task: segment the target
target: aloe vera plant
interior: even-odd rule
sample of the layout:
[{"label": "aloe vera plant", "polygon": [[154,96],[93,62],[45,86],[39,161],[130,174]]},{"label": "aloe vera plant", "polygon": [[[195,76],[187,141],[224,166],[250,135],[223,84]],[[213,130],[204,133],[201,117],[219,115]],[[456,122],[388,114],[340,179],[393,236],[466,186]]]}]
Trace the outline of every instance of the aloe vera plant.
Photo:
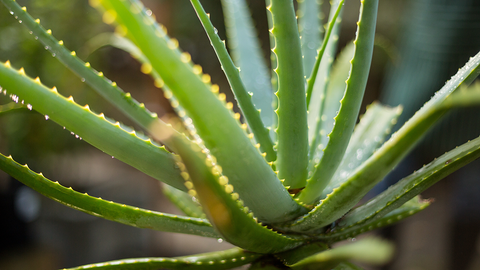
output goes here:
[{"label": "aloe vera plant", "polygon": [[[402,128],[390,137],[390,131],[402,108],[389,108],[373,102],[356,125],[372,57],[378,0],[362,0],[355,40],[334,60],[344,0],[334,0],[323,36],[319,30],[322,23],[318,16],[320,1],[301,0],[297,14],[292,0],[267,0],[267,10],[271,27],[272,71],[264,61],[246,3],[242,0],[222,0],[231,52],[226,49],[199,0],[191,0],[192,6],[205,29],[242,113],[232,111],[233,105],[197,64],[191,63],[191,55],[178,49],[178,41],[167,36],[165,28],[157,23],[151,11],[135,0],[91,0],[90,4],[100,12],[104,22],[115,26],[115,40],[142,62],[142,71],[151,75],[176,112],[178,117],[160,119],[113,82],[81,60],[48,30],[13,0],[1,1],[56,58],[147,132],[149,137],[76,103],[72,97],[64,98],[56,89],[44,86],[38,78],[28,78],[23,68],[16,70],[9,61],[0,65],[0,83],[3,92],[19,103],[44,115],[102,151],[165,183],[165,193],[187,216],[172,215],[124,205],[80,193],[51,180],[14,161],[11,156],[0,155],[0,168],[26,185],[61,203],[87,213],[135,227],[224,239],[237,247],[226,251],[171,258],[135,258],[83,266],[73,269],[227,269],[249,264],[251,269],[361,269],[348,261],[352,259],[372,263],[383,263],[392,253],[391,245],[379,239],[367,239],[335,248],[334,243],[404,219],[426,208],[431,203],[417,196],[434,183],[480,156],[480,138],[468,142],[448,152],[399,182],[365,204],[355,207],[368,191],[399,163],[436,121],[452,108],[480,104],[480,84],[471,84],[480,72],[480,53],[471,58]],[[0,108],[4,112],[15,106]]]}]

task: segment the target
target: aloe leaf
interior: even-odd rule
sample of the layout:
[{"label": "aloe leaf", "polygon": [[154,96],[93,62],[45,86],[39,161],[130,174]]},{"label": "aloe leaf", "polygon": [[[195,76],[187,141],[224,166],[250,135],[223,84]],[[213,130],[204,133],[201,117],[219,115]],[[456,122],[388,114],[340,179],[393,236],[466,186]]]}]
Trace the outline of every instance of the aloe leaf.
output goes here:
[{"label": "aloe leaf", "polygon": [[[27,108],[27,106],[23,104],[15,102],[11,102],[3,105],[0,105],[0,114],[12,111],[14,110]],[[2,90],[0,86],[0,93],[1,91]]]},{"label": "aloe leaf", "polygon": [[335,124],[333,129],[329,136],[329,140],[320,163],[315,167],[315,171],[311,178],[307,180],[307,184],[298,197],[299,200],[307,204],[313,204],[318,200],[322,190],[327,186],[340,163],[343,157],[356,122],[361,104],[368,77],[372,56],[378,4],[377,0],[369,1],[361,1],[360,19],[359,17],[356,40],[354,41],[355,47],[354,56],[350,64],[352,64],[344,96],[341,102],[341,106],[338,114],[335,118]]},{"label": "aloe leaf", "polygon": [[[339,4],[339,0],[337,0],[332,3],[330,10],[329,21],[334,24],[328,26],[332,27],[319,63],[318,72],[315,78],[315,82],[312,86],[311,94],[308,97],[308,104],[307,102],[308,112],[309,138],[311,146],[311,150],[316,148],[322,141],[319,137],[319,133],[324,125],[322,120],[326,110],[325,106],[336,106],[335,113],[332,117],[327,117],[327,119],[333,119],[337,112],[340,105],[338,101],[340,100],[342,96],[335,100],[331,103],[326,100],[328,93],[332,87],[329,87],[330,83],[334,83],[339,88],[341,84],[341,95],[343,95],[345,88],[345,83],[351,66],[350,61],[353,56],[353,43],[347,44],[334,63],[342,20],[343,9]],[[321,136],[322,140],[330,132],[326,132]],[[338,66],[333,68],[335,71],[330,75],[333,66]],[[310,150],[310,156],[312,160],[313,154]],[[340,75],[342,81],[338,81]],[[326,144],[323,144],[322,150]],[[346,71],[339,71],[344,69]],[[331,21],[335,18],[335,21]],[[322,153],[322,151],[317,151]]]},{"label": "aloe leaf", "polygon": [[437,182],[460,168],[480,157],[480,137],[456,148],[441,156],[414,173],[406,177],[388,189],[365,204],[349,212],[339,223],[339,227],[348,227],[354,224],[364,222],[371,219],[376,219],[395,209]]},{"label": "aloe leaf", "polygon": [[392,126],[395,125],[399,115],[400,115],[402,110],[401,106],[393,108],[383,106],[378,103],[374,103],[367,107],[367,111],[361,118],[359,123],[355,128],[348,146],[343,160],[336,172],[329,185],[323,191],[323,197],[332,192],[334,188],[338,187],[347,179],[349,174],[353,171],[373,154],[376,149],[382,144],[386,136],[390,134]]},{"label": "aloe leaf", "polygon": [[[259,42],[256,31],[253,25],[248,7],[245,0],[223,0],[222,4],[224,15],[228,41],[228,46],[235,64],[240,68],[240,75],[245,86],[252,96],[252,101],[256,108],[260,110],[260,116],[264,124],[268,128],[272,128],[274,124],[273,95],[269,71],[264,59]],[[272,129],[270,135],[275,134]]]},{"label": "aloe leaf", "polygon": [[[465,66],[460,69],[431,99],[384,144],[368,159],[352,173],[344,183],[336,189],[323,200],[307,215],[294,222],[296,230],[314,230],[320,228],[329,224],[341,217],[353,207],[370,190],[389,173],[413,147],[418,140],[422,137],[445,112],[452,108],[452,105],[464,106],[463,102],[450,102],[448,98],[452,92],[459,88],[463,83],[467,84],[471,82],[474,77],[479,74],[480,56],[480,52],[467,62]],[[473,91],[472,95],[477,97],[478,91]]]},{"label": "aloe leaf", "polygon": [[298,10],[297,12],[299,24],[299,30],[301,38],[301,44],[303,59],[304,75],[308,76],[310,75],[314,66],[316,57],[322,41],[323,29],[321,18],[321,7],[323,1],[311,0],[298,1]]},{"label": "aloe leaf", "polygon": [[[269,162],[276,160],[276,153],[273,147],[273,143],[269,133],[270,132],[266,127],[271,127],[273,122],[272,91],[271,93],[270,85],[265,75],[267,74],[263,66],[258,66],[261,58],[252,51],[248,51],[249,56],[241,62],[240,69],[245,71],[241,72],[236,68],[226,48],[224,43],[217,34],[217,30],[214,27],[199,0],[190,0],[210,40],[237,100],[250,129],[254,135],[254,137],[260,145],[260,149],[262,153],[266,153],[266,160]],[[241,33],[239,37],[244,40],[250,38],[254,40],[252,36]],[[240,6],[236,13],[242,12],[246,12],[241,5],[241,3],[235,3]],[[227,3],[223,2],[224,6],[232,5],[231,0]],[[254,57],[259,58],[254,62]],[[237,31],[242,30],[240,26]],[[253,70],[248,69],[255,66]],[[248,15],[242,14],[246,17]],[[248,52],[242,52],[244,54]]]},{"label": "aloe leaf", "polygon": [[276,168],[278,171],[278,177],[285,180],[284,185],[293,189],[303,187],[307,176],[308,156],[308,133],[305,94],[305,82],[303,70],[302,56],[300,40],[293,2],[290,0],[277,0],[271,2],[269,9],[272,13],[273,25],[272,33],[275,39],[275,47],[272,51],[276,54],[277,60],[277,66],[275,70],[278,78],[278,90],[276,94],[278,98],[278,107],[276,111],[278,116],[277,139],[277,155]]},{"label": "aloe leaf", "polygon": [[[13,0],[2,0],[5,6],[11,10],[17,19],[21,21],[31,32],[52,54],[56,58],[63,64],[70,69],[89,85],[98,93],[115,106],[127,116],[138,124],[143,128],[151,132],[150,128],[153,124],[162,126],[163,129],[173,129],[157,117],[156,113],[152,113],[147,110],[143,103],[139,103],[131,97],[130,93],[126,93],[113,82],[104,77],[103,73],[95,71],[89,64],[84,62],[76,56],[75,51],[69,51],[65,46],[62,41],[57,40],[52,34],[51,30],[47,30],[41,25],[39,19],[35,20],[28,14],[25,7],[21,7]],[[159,86],[161,82],[157,81],[155,85]]]},{"label": "aloe leaf", "polygon": [[170,214],[157,212],[124,205],[104,200],[74,191],[61,185],[57,182],[53,182],[46,178],[41,173],[38,174],[29,169],[27,165],[21,165],[14,161],[11,156],[7,157],[0,154],[0,168],[5,172],[36,191],[54,200],[72,208],[79,210],[88,214],[139,228],[147,228],[162,231],[189,234],[217,238],[218,236],[209,222],[203,219],[178,216]]},{"label": "aloe leaf", "polygon": [[187,256],[168,258],[136,258],[112,261],[81,266],[79,267],[64,269],[67,270],[80,270],[84,269],[101,270],[136,270],[140,269],[145,270],[170,269],[199,269],[214,270],[235,268],[252,262],[260,257],[260,254],[251,253],[237,248],[227,250],[200,254],[192,256]]},{"label": "aloe leaf", "polygon": [[218,88],[210,85],[210,77],[205,74],[201,75],[201,67],[190,64],[190,55],[179,51],[177,41],[166,36],[165,32],[154,20],[138,1],[109,1],[105,0],[91,3],[96,7],[102,10],[104,20],[109,23],[117,22],[119,29],[128,35],[150,61],[153,70],[157,71],[178,102],[172,102],[173,108],[179,105],[184,108],[187,116],[191,118],[198,134],[209,151],[217,160],[222,169],[228,176],[247,206],[255,212],[258,218],[267,223],[278,222],[291,219],[300,213],[306,210],[293,200],[259,152],[252,144],[238,121],[240,114],[234,115],[231,109],[234,105],[230,103],[225,104],[225,95],[220,93],[217,97],[212,91],[218,92]]},{"label": "aloe leaf", "polygon": [[[309,109],[312,102],[312,95],[314,87],[317,81],[319,69],[322,61],[326,64],[324,73],[320,75],[328,76],[328,70],[335,53],[336,45],[338,38],[338,33],[340,25],[341,19],[341,13],[343,9],[344,0],[334,0],[332,3],[329,16],[329,21],[323,41],[318,53],[315,64],[312,70],[310,77],[308,77],[307,82],[306,95],[307,107]],[[327,57],[323,58],[325,53],[327,53]],[[326,77],[320,77],[320,79],[326,79]]]},{"label": "aloe leaf", "polygon": [[295,270],[314,269],[324,270],[331,269],[340,263],[347,260],[353,260],[370,264],[377,264],[375,265],[386,263],[393,256],[394,248],[392,244],[383,240],[376,238],[368,238],[360,240],[353,243],[345,245],[325,251],[305,259],[290,267]]},{"label": "aloe leaf", "polygon": [[186,140],[175,140],[175,149],[182,159],[184,170],[182,174],[186,181],[186,187],[195,188],[189,191],[191,195],[197,197],[201,204],[208,218],[217,231],[229,242],[239,247],[253,252],[264,253],[274,253],[288,250],[303,244],[304,239],[301,237],[283,235],[272,230],[264,226],[258,222],[253,213],[249,211],[248,207],[244,207],[239,194],[235,193],[234,186],[230,185],[227,176],[221,175],[221,171],[212,158],[203,153],[200,147]]},{"label": "aloe leaf", "polygon": [[10,93],[14,94],[37,111],[79,136],[87,142],[108,154],[163,182],[182,190],[186,190],[178,168],[175,167],[174,156],[163,147],[154,144],[149,140],[141,138],[133,131],[122,129],[119,123],[113,123],[107,120],[103,114],[97,115],[90,111],[88,105],[83,107],[75,103],[72,97],[66,98],[60,95],[55,88],[50,89],[42,85],[39,78],[33,79],[26,77],[23,69],[15,70],[10,67],[10,62],[0,65],[0,85]]},{"label": "aloe leaf", "polygon": [[162,190],[165,196],[179,209],[188,216],[198,218],[206,218],[205,214],[196,199],[185,192],[174,188],[167,185],[163,185]]},{"label": "aloe leaf", "polygon": [[[346,84],[351,66],[350,62],[353,56],[354,51],[354,47],[353,43],[349,43],[340,53],[332,68],[332,72],[327,81],[318,81],[317,86],[327,87],[325,91],[318,91],[313,94],[322,92],[323,98],[318,98],[319,104],[312,104],[309,111],[309,119],[312,119],[315,115],[315,122],[308,122],[313,125],[309,132],[312,139],[309,152],[310,156],[309,172],[313,173],[313,169],[320,161],[323,155],[323,151],[329,140],[328,136],[331,132],[335,123],[335,117],[338,113],[341,103],[339,102],[342,98],[344,96]],[[326,69],[330,70],[330,65],[321,70],[320,75],[327,73]],[[333,56],[331,59],[333,62]]]},{"label": "aloe leaf", "polygon": [[306,258],[323,251],[327,250],[330,247],[326,243],[318,242],[314,242],[296,248],[291,250],[275,254],[275,257],[283,263],[288,266],[290,266]]},{"label": "aloe leaf", "polygon": [[335,226],[328,232],[324,234],[320,234],[319,238],[325,241],[331,242],[335,242],[351,238],[363,233],[387,226],[389,226],[401,221],[423,210],[432,203],[428,200],[423,200],[418,196],[408,201],[394,210],[376,219],[367,219],[363,222],[356,223],[349,227],[339,227]]},{"label": "aloe leaf", "polygon": [[[271,77],[272,90],[274,92],[278,91],[278,80],[276,74],[274,70],[277,65],[277,62],[276,55],[273,51],[273,50],[275,46],[275,39],[271,31],[273,28],[273,17],[271,12],[270,11],[271,4],[271,0],[265,0],[267,20],[269,32],[269,43],[271,51],[270,52]],[[278,104],[278,100],[274,96],[273,102],[274,106],[272,107],[276,108]],[[276,125],[272,126],[275,128],[278,123],[278,119],[276,117],[274,123]]]}]

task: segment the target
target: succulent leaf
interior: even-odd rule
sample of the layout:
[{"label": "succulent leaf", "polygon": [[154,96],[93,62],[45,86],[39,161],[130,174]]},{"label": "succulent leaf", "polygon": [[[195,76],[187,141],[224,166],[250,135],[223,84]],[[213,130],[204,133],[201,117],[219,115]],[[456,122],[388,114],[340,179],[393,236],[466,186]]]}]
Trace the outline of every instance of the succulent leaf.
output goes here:
[{"label": "succulent leaf", "polygon": [[[294,226],[298,230],[314,230],[331,223],[341,217],[347,212],[377,183],[383,179],[392,169],[399,162],[434,123],[447,111],[453,107],[443,105],[443,101],[449,102],[448,96],[462,85],[463,83],[468,84],[478,74],[480,62],[480,52],[467,62],[465,66],[458,71],[431,99],[384,144],[368,159],[351,174],[345,182],[330,194],[307,215],[299,219]],[[475,91],[472,95],[477,95]]]},{"label": "succulent leaf", "polygon": [[324,234],[319,235],[319,238],[329,242],[335,242],[351,238],[363,233],[394,224],[407,218],[423,210],[429,206],[431,202],[428,200],[422,200],[418,195],[389,213],[377,218],[366,218],[362,222],[358,222],[348,227],[341,227],[333,226],[329,231]]},{"label": "succulent leaf", "polygon": [[235,187],[247,206],[254,211],[258,218],[264,222],[273,223],[291,219],[306,210],[293,200],[259,152],[252,144],[237,120],[233,116],[230,108],[224,104],[225,95],[221,93],[218,97],[210,91],[209,76],[197,74],[187,55],[179,51],[177,42],[167,37],[165,33],[138,1],[112,1],[102,0],[95,7],[103,6],[104,17],[113,18],[107,22],[118,22],[120,28],[125,29],[129,38],[138,46],[149,60],[153,68],[161,77],[185,111],[187,116],[191,118],[197,132],[212,155],[216,157],[220,166]]},{"label": "succulent leaf", "polygon": [[40,193],[65,205],[86,213],[92,215],[124,224],[140,228],[147,228],[162,231],[198,235],[208,237],[218,238],[218,235],[208,221],[203,219],[178,216],[170,214],[157,212],[120,204],[83,194],[61,185],[57,182],[53,182],[43,176],[30,170],[27,165],[21,165],[17,163],[10,157],[6,157],[0,154],[0,168],[21,182]]},{"label": "succulent leaf", "polygon": [[184,192],[174,188],[168,185],[163,185],[162,188],[163,194],[180,210],[188,216],[193,217],[206,219],[206,216],[202,209],[200,205],[196,200],[197,199]]},{"label": "succulent leaf", "polygon": [[271,129],[270,135],[274,136],[273,128],[275,120],[275,114],[273,108],[273,99],[274,99],[269,70],[265,62],[253,23],[251,19],[249,10],[245,0],[223,0],[222,4],[227,30],[228,46],[235,64],[240,68],[240,75],[244,84],[246,89],[252,94],[252,101],[256,109],[260,110],[260,116],[265,126]]},{"label": "succulent leaf", "polygon": [[[228,53],[224,43],[217,34],[217,32],[203,8],[199,0],[190,0],[208,36],[220,62],[241,110],[249,127],[254,135],[255,140],[260,144],[260,151],[266,154],[266,160],[269,162],[276,160],[276,153],[273,147],[273,143],[270,135],[270,131],[265,127],[271,127],[273,122],[273,115],[272,98],[273,94],[269,88],[270,84],[261,73],[263,69],[259,66],[259,70],[250,69],[250,66],[257,66],[260,58],[252,63],[245,61],[246,66],[244,70],[251,72],[247,75],[242,75],[234,64]],[[249,57],[255,57],[252,52],[248,52]],[[253,96],[259,96],[255,98],[258,102],[254,102]],[[230,1],[226,1],[230,4],[224,4],[224,6],[231,5]],[[244,80],[250,84],[243,84]],[[245,34],[238,38],[244,38]],[[264,82],[258,83],[259,79]],[[250,90],[251,95],[247,90]]]},{"label": "succulent leaf", "polygon": [[259,223],[252,212],[246,207],[242,206],[241,198],[235,191],[233,186],[229,183],[229,179],[223,175],[216,165],[207,161],[212,158],[206,156],[197,145],[185,140],[177,140],[175,143],[175,150],[181,157],[186,170],[184,176],[188,184],[190,181],[195,189],[191,191],[198,198],[208,218],[216,229],[228,242],[245,249],[253,252],[264,253],[274,253],[284,251],[302,245],[304,241],[303,237],[283,235],[268,228]]},{"label": "succulent leaf", "polygon": [[[317,93],[321,93],[323,98],[318,97],[318,104],[311,104],[309,111],[309,120],[315,116],[315,120],[309,121],[310,130],[309,134],[311,141],[309,153],[310,157],[309,170],[310,174],[313,173],[314,166],[319,163],[323,155],[323,151],[329,140],[329,136],[335,123],[335,118],[337,115],[341,104],[339,101],[344,96],[346,84],[351,66],[350,62],[353,56],[354,50],[353,43],[350,43],[341,51],[333,66],[331,74],[330,73],[331,62],[327,61],[322,62],[319,76],[323,75],[330,74],[328,81],[323,80],[319,80],[316,84],[314,95],[314,99]],[[333,61],[333,56],[326,54],[324,55]],[[317,89],[317,87],[326,87],[326,90]],[[329,52],[335,51],[329,47]],[[332,45],[331,47],[336,47]]]},{"label": "succulent leaf", "polygon": [[339,186],[347,179],[349,174],[353,171],[373,154],[376,149],[382,144],[385,138],[390,134],[392,126],[396,124],[396,121],[402,110],[401,106],[393,108],[383,106],[377,103],[374,103],[367,107],[366,113],[361,118],[359,123],[355,128],[345,154],[345,156],[331,181],[323,192],[322,199],[333,191],[333,189]]},{"label": "succulent leaf", "polygon": [[1,86],[10,93],[16,95],[27,104],[31,105],[33,109],[45,115],[50,119],[69,130],[97,148],[118,159],[161,181],[180,189],[186,190],[179,170],[175,167],[174,156],[164,148],[153,143],[148,139],[141,138],[132,130],[123,130],[119,123],[113,123],[107,120],[103,114],[94,114],[87,105],[83,107],[74,102],[72,97],[66,98],[60,95],[55,88],[50,89],[43,85],[38,78],[34,80],[24,75],[23,69],[15,70],[10,67],[10,62],[0,65],[0,76]]},{"label": "succulent leaf", "polygon": [[450,151],[431,162],[412,174],[404,178],[365,204],[349,212],[339,223],[339,227],[347,227],[357,223],[361,223],[371,219],[376,219],[398,207],[408,201],[415,196],[419,194],[435,183],[469,163],[480,157],[480,137],[460,146]]},{"label": "succulent leaf", "polygon": [[276,111],[278,116],[277,139],[277,154],[276,167],[278,171],[278,175],[280,179],[285,179],[284,185],[294,189],[304,187],[307,175],[308,157],[308,134],[305,92],[305,82],[303,70],[301,46],[297,23],[293,3],[291,0],[277,0],[272,2],[268,9],[272,12],[273,26],[271,31],[275,39],[275,47],[272,51],[276,54],[277,64],[276,71],[278,79],[278,90],[276,94],[278,98],[278,107]]},{"label": "succulent leaf", "polygon": [[160,125],[165,129],[171,129],[171,127],[158,118],[156,114],[147,110],[144,105],[133,99],[129,93],[125,93],[116,83],[109,80],[91,67],[89,63],[85,63],[77,56],[75,52],[67,49],[62,41],[57,40],[52,34],[51,30],[47,30],[40,24],[40,20],[34,20],[28,13],[25,8],[20,7],[16,1],[12,0],[2,0],[3,4],[9,8],[13,13],[32,33],[61,63],[71,70],[94,89],[94,90],[119,109],[128,117],[147,131],[153,123]]},{"label": "succulent leaf", "polygon": [[[307,80],[306,96],[307,104],[307,108],[310,108],[311,103],[315,104],[320,101],[321,103],[321,96],[324,91],[325,87],[321,87],[327,79],[330,67],[333,62],[333,59],[335,54],[338,37],[338,33],[340,26],[344,1],[345,0],[333,0],[331,6],[327,30],[323,39],[322,45],[319,50],[314,67],[310,76]],[[319,82],[320,87],[316,87],[321,90],[314,90],[318,92],[317,97],[312,100],[314,93],[313,93],[316,82],[317,84],[317,79],[325,79]],[[322,69],[322,73],[318,74],[320,65],[323,65]],[[324,58],[324,53],[327,56]]]},{"label": "succulent leaf", "polygon": [[260,254],[251,253],[237,248],[229,249],[229,250],[200,254],[193,256],[188,256],[168,258],[136,258],[99,263],[66,269],[64,270],[80,270],[84,269],[101,270],[135,270],[139,269],[146,270],[169,269],[201,269],[210,270],[229,269],[241,266],[252,262],[260,257]]},{"label": "succulent leaf", "polygon": [[328,184],[339,165],[343,157],[355,125],[357,119],[366,85],[370,67],[373,50],[374,37],[378,5],[378,1],[367,1],[361,1],[360,17],[358,23],[357,35],[354,42],[355,46],[354,57],[351,62],[351,68],[344,96],[342,100],[339,112],[335,119],[335,124],[333,129],[329,136],[329,140],[319,164],[315,167],[315,171],[311,178],[307,180],[307,184],[298,197],[299,200],[307,204],[313,204],[317,202],[322,191]]},{"label": "succulent leaf", "polygon": [[368,238],[360,240],[353,243],[344,245],[320,253],[305,259],[293,265],[291,269],[323,269],[331,269],[337,266],[338,264],[347,260],[354,260],[371,264],[381,264],[387,262],[392,257],[394,249],[393,245],[383,240],[376,238]]},{"label": "succulent leaf", "polygon": [[301,43],[305,77],[310,75],[314,66],[316,57],[318,52],[317,51],[320,47],[324,30],[322,25],[321,16],[321,7],[323,1],[311,0],[305,0],[301,1],[297,0],[298,4],[298,9],[297,13],[299,24],[299,30],[301,38]]}]

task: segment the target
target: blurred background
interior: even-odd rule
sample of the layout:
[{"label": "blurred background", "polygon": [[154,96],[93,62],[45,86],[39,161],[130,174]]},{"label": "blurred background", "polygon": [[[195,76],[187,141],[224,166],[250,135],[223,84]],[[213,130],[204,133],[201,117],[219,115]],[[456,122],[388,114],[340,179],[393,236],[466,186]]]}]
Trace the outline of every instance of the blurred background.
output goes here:
[{"label": "blurred background", "polygon": [[[65,207],[34,192],[0,171],[0,211],[2,218],[0,234],[0,269],[54,269],[123,258],[157,256],[177,256],[229,248],[228,244],[211,239],[134,228],[97,218]],[[400,104],[404,105],[404,114],[399,122],[406,120],[472,56],[480,50],[480,2],[475,0],[418,0],[414,1],[380,0],[376,45],[363,108],[375,100],[394,106]],[[159,182],[114,159],[73,136],[66,130],[33,111],[19,109],[0,114],[0,153],[13,156],[19,163],[27,163],[35,172],[43,172],[46,177],[81,192],[134,206],[171,213],[178,213],[162,194]],[[377,232],[397,243],[397,256],[385,269],[480,269],[480,178],[480,163],[476,162],[437,184],[422,195],[426,198],[435,198],[435,203],[424,211],[398,225]],[[99,70],[151,110],[161,115],[171,113],[171,109],[149,77],[140,72],[140,64],[127,53],[109,46],[97,49],[92,41],[101,34],[113,30],[101,21],[101,17],[86,1],[18,0],[19,4],[27,6],[29,13],[35,18],[40,18],[43,26],[52,30],[55,37],[64,41],[66,47],[77,52],[79,57]],[[63,96],[73,95],[77,102],[133,127],[138,128],[56,60],[4,7],[0,5],[0,61],[10,60],[15,68],[24,67],[30,77],[39,76],[44,84],[50,87],[55,86]],[[191,54],[193,63],[200,64],[227,95],[227,99],[234,101],[214,53],[189,1],[167,0],[143,1],[167,28],[169,35],[178,39],[181,48]],[[406,160],[375,189],[376,193],[450,149],[480,135],[480,115],[477,108],[453,112],[438,125]],[[345,5],[339,49],[354,38],[358,16],[359,0]],[[264,1],[248,0],[261,40],[265,58],[270,57]],[[207,0],[202,2],[222,38],[226,38],[220,0]],[[11,99],[0,94],[0,104],[7,104]],[[321,9],[328,16],[328,2]]]}]

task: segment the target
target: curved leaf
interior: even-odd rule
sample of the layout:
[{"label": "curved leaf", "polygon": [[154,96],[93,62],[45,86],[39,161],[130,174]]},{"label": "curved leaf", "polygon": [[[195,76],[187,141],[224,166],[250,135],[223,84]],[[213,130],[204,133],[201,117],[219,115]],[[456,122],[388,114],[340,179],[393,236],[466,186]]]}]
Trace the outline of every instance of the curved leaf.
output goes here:
[{"label": "curved leaf", "polygon": [[[249,10],[245,0],[222,0],[222,4],[224,15],[228,42],[228,46],[235,64],[240,68],[240,75],[247,91],[251,93],[253,102],[256,108],[260,110],[260,117],[267,128],[272,128],[274,124],[275,118],[273,107],[273,99],[274,99],[269,70],[266,64],[253,23],[251,19]],[[272,129],[270,135],[274,134]]]},{"label": "curved leaf", "polygon": [[[352,173],[342,185],[335,189],[311,211],[305,216],[292,223],[292,229],[303,231],[316,230],[333,222],[341,217],[351,209],[370,190],[390,172],[415,144],[433,125],[445,112],[452,108],[453,105],[464,106],[463,98],[455,102],[449,101],[449,96],[463,84],[471,83],[472,79],[479,74],[480,68],[480,53],[470,59],[463,68],[462,68],[428,102],[383,145],[368,159]],[[478,94],[475,90],[472,95],[476,96]]]},{"label": "curved leaf", "polygon": [[91,67],[89,63],[85,63],[78,57],[74,51],[69,51],[65,46],[63,42],[56,39],[52,34],[51,30],[47,30],[41,25],[39,19],[35,20],[28,14],[25,7],[20,7],[15,0],[1,0],[11,11],[14,16],[25,25],[38,40],[63,64],[88,84],[98,93],[115,106],[132,120],[148,131],[153,122],[160,126],[164,129],[173,129],[157,117],[156,113],[152,113],[145,108],[144,104],[136,101],[130,94],[125,92],[113,82],[109,80]]},{"label": "curved leaf", "polygon": [[261,256],[260,254],[250,253],[240,249],[235,248],[229,250],[207,253],[190,256],[167,258],[135,258],[99,263],[66,269],[64,270],[81,270],[85,269],[100,270],[136,270],[140,269],[145,270],[170,269],[201,269],[210,270],[229,269],[241,266],[249,263],[257,259]]},{"label": "curved leaf", "polygon": [[157,212],[124,205],[104,200],[74,191],[70,188],[63,187],[57,182],[53,182],[44,177],[41,173],[38,174],[30,170],[27,165],[21,165],[17,163],[10,157],[6,157],[0,154],[0,168],[7,173],[21,182],[42,194],[50,198],[67,206],[86,213],[92,215],[124,224],[140,228],[147,228],[162,231],[189,234],[217,238],[219,237],[208,221],[203,219],[178,216],[170,214]]},{"label": "curved leaf", "polygon": [[278,98],[278,107],[276,111],[278,117],[277,138],[277,154],[276,167],[279,179],[284,179],[284,186],[294,189],[303,187],[307,176],[308,158],[308,136],[307,115],[305,95],[305,82],[303,68],[301,47],[299,33],[293,3],[291,0],[276,0],[271,2],[269,9],[272,13],[273,25],[271,31],[275,40],[275,46],[273,51],[276,55],[277,61],[277,66],[275,70],[278,80],[278,90],[276,94]]},{"label": "curved leaf", "polygon": [[66,98],[60,95],[55,88],[50,89],[42,85],[39,78],[33,80],[25,75],[23,68],[18,71],[11,68],[9,63],[0,64],[0,85],[9,92],[16,95],[27,104],[31,105],[34,109],[79,136],[84,140],[97,148],[114,157],[161,181],[182,190],[186,190],[179,171],[174,162],[174,156],[164,148],[152,143],[149,139],[140,138],[133,130],[124,130],[119,123],[113,123],[107,120],[103,114],[98,115],[93,113],[87,105],[82,107],[74,102],[73,97]]},{"label": "curved leaf", "polygon": [[213,162],[212,157],[207,157],[198,146],[185,140],[175,140],[175,149],[181,157],[185,169],[182,174],[186,181],[186,186],[192,188],[188,193],[198,198],[209,220],[225,240],[239,247],[253,252],[264,253],[274,253],[288,250],[301,245],[304,243],[303,237],[291,236],[278,233],[260,224],[254,216],[254,213],[250,212],[248,207],[244,207],[239,194],[234,192],[234,187],[229,183],[229,179],[225,176],[221,174],[221,169]]},{"label": "curved leaf", "polygon": [[121,1],[104,0],[92,2],[96,7],[102,9],[104,20],[110,23],[117,21],[120,29],[130,37],[150,61],[153,70],[157,72],[171,91],[164,93],[168,96],[174,95],[178,103],[172,102],[173,107],[180,105],[185,109],[185,114],[190,117],[203,143],[217,160],[223,171],[227,175],[247,206],[251,208],[262,221],[271,223],[289,220],[306,210],[293,200],[259,152],[252,144],[238,121],[239,115],[234,115],[231,109],[233,104],[229,103],[225,104],[225,95],[221,94],[217,97],[212,91],[218,92],[218,88],[209,84],[210,76],[201,73],[201,67],[190,64],[190,56],[186,53],[181,53],[178,49],[178,44],[176,40],[168,38],[165,33],[138,1]]},{"label": "curved leaf", "polygon": [[329,135],[329,140],[320,163],[315,167],[315,171],[312,177],[308,179],[305,189],[300,192],[298,199],[307,204],[313,204],[318,201],[321,192],[328,184],[343,158],[347,146],[356,123],[366,85],[370,67],[373,51],[374,38],[378,5],[378,1],[374,0],[362,1],[356,39],[354,40],[355,48],[354,56],[351,62],[351,67],[349,77],[346,83],[347,84],[344,97],[341,101],[341,106],[338,114],[335,118],[335,124],[332,131]]},{"label": "curved leaf", "polygon": [[[266,127],[271,127],[273,122],[272,91],[267,87],[270,85],[267,79],[261,74],[262,70],[258,60],[251,63],[245,61],[240,65],[241,73],[235,66],[227,51],[225,44],[216,33],[217,32],[203,8],[199,0],[190,0],[208,36],[220,62],[241,110],[255,139],[260,145],[260,149],[262,153],[266,153],[266,160],[269,162],[276,160],[276,153],[273,147],[273,143],[269,133],[270,132]],[[249,53],[249,57],[256,58],[253,48]],[[232,5],[231,1],[223,1],[224,6]],[[245,12],[244,7],[239,7],[241,8],[234,13]],[[244,35],[238,38],[248,39],[253,37]],[[259,64],[258,68],[250,69],[250,67],[257,67]],[[259,79],[263,82],[258,83]],[[236,29],[241,31],[241,28]],[[248,83],[244,84],[245,80]]]},{"label": "curved leaf", "polygon": [[394,248],[393,245],[383,240],[376,238],[366,238],[350,244],[345,245],[325,251],[311,257],[305,259],[293,265],[292,269],[299,270],[316,269],[321,270],[325,269],[326,270],[331,269],[340,263],[347,260],[353,260],[371,264],[382,264],[388,262],[393,255]]}]

